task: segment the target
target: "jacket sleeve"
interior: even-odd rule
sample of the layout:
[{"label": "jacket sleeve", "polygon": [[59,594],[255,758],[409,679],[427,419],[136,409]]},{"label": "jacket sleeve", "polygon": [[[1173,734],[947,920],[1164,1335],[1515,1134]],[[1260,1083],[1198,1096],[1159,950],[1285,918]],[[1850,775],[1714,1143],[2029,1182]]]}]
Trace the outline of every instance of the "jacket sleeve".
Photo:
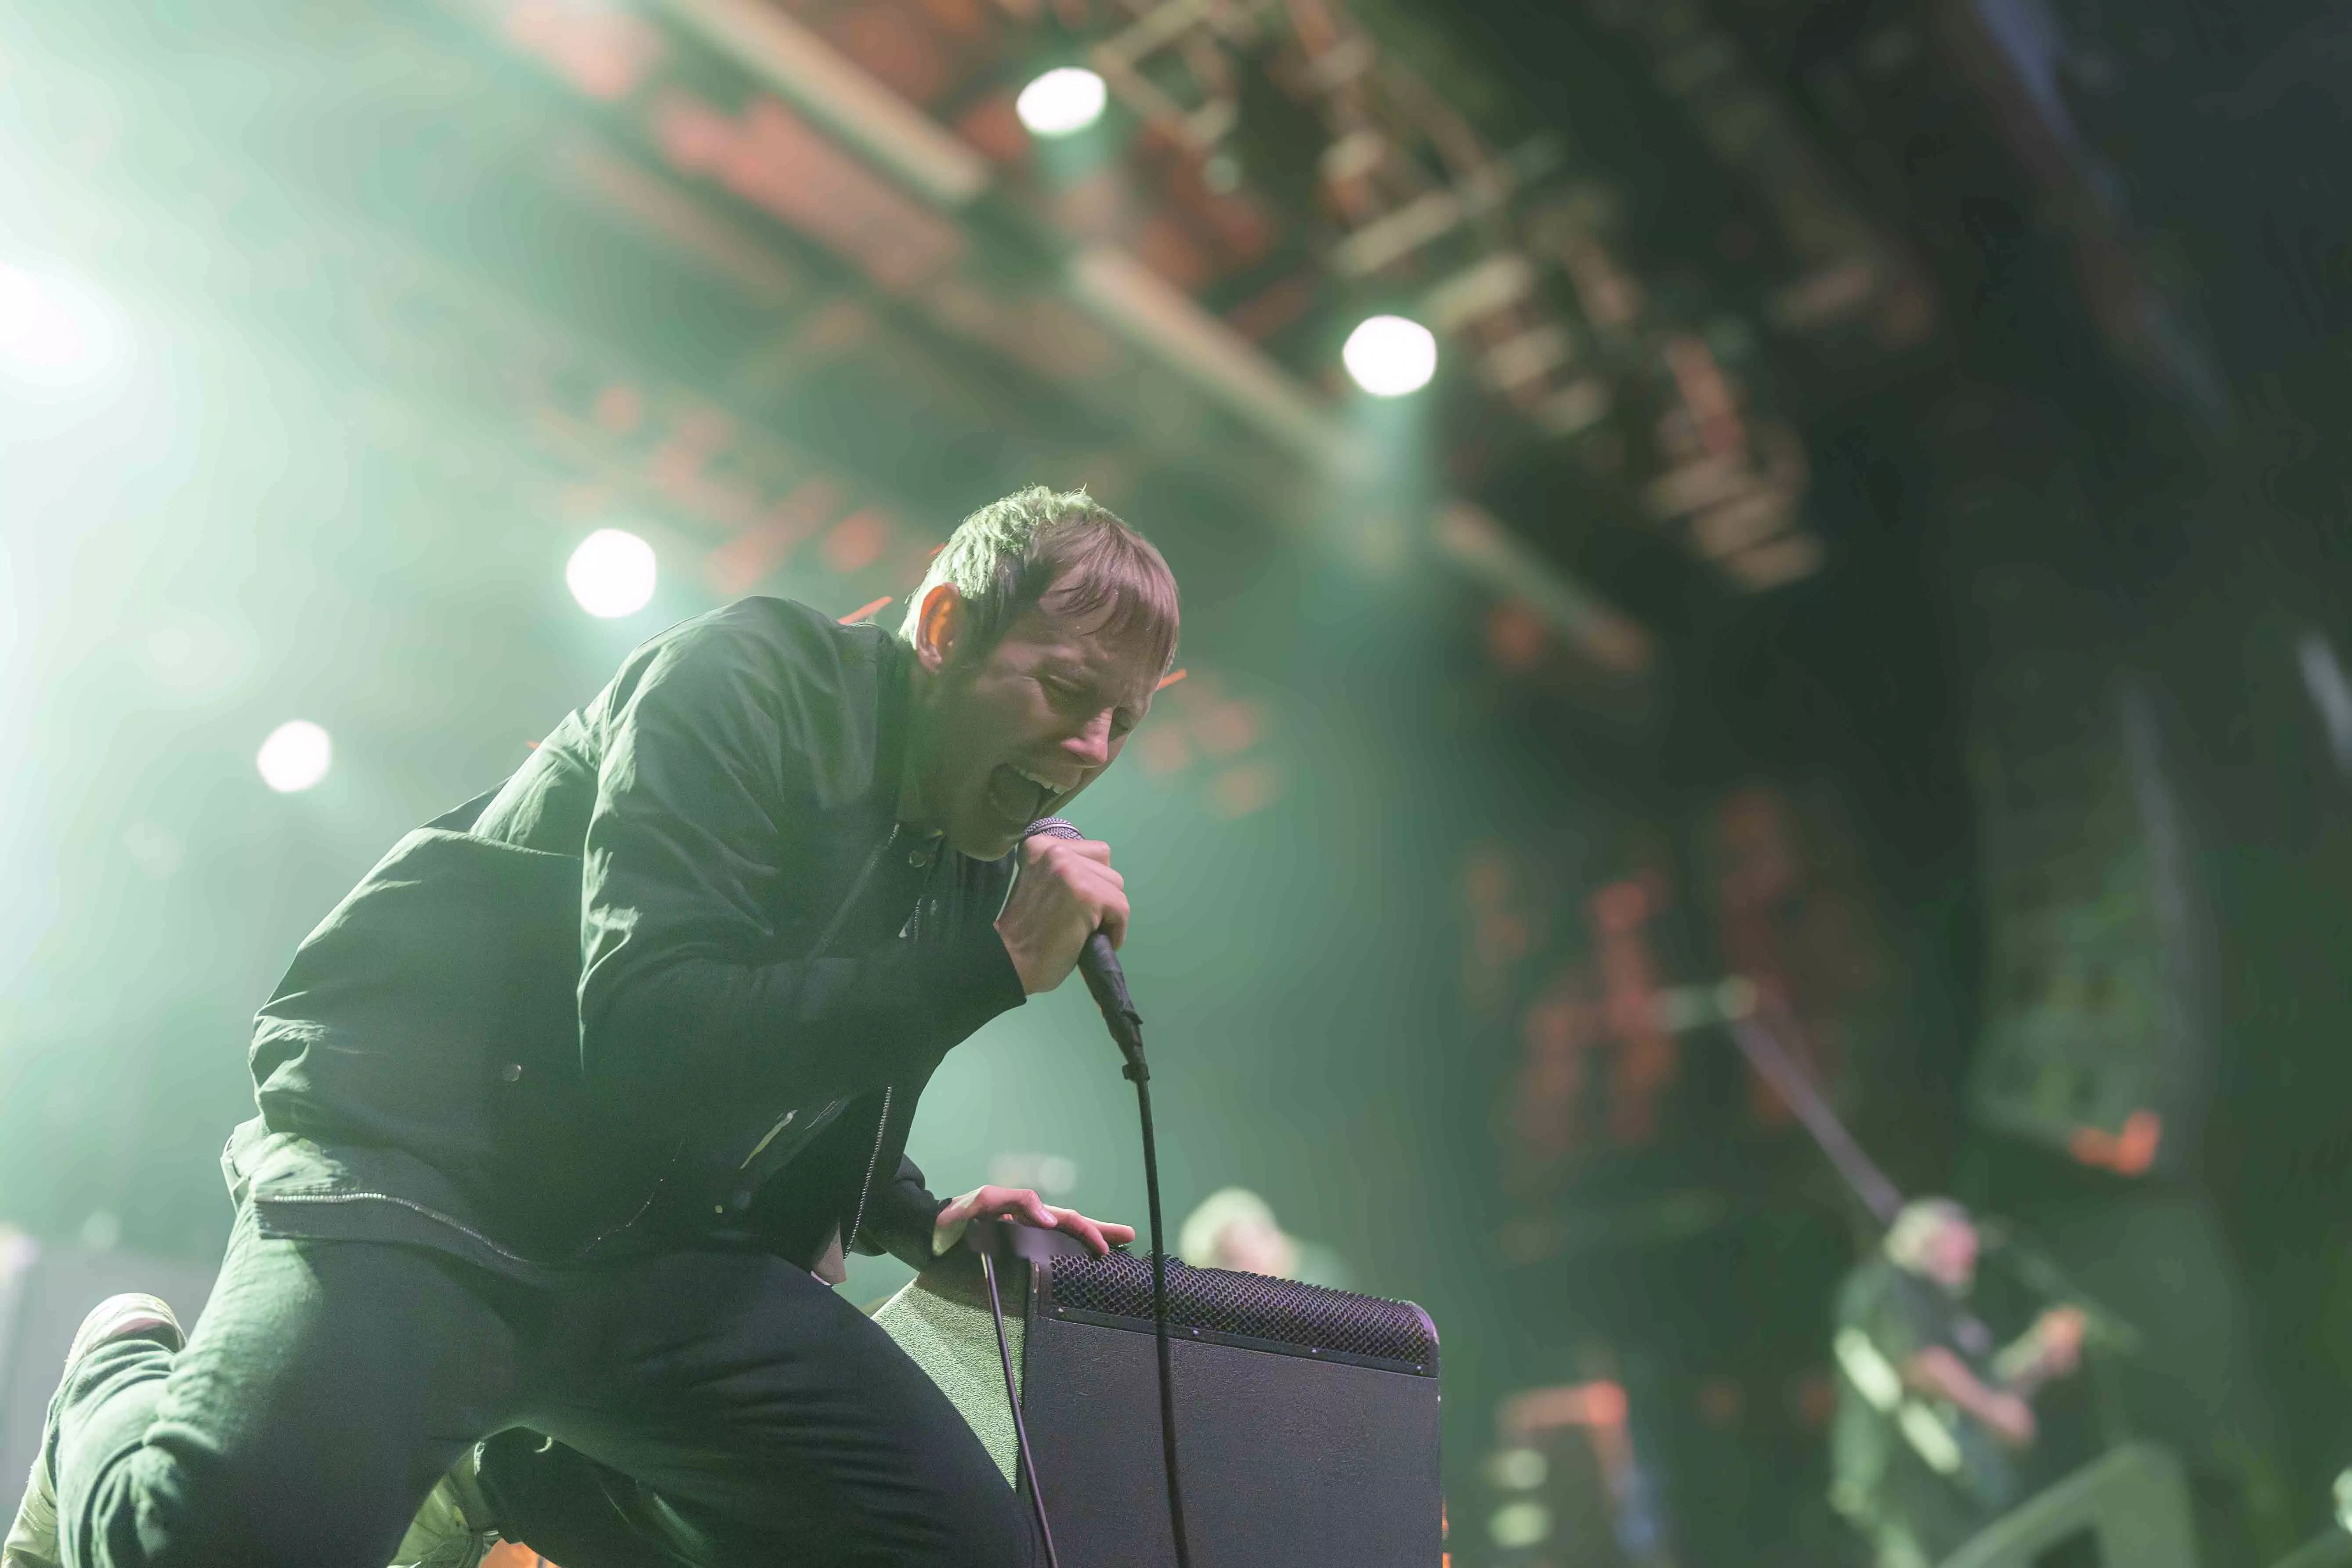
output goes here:
[{"label": "jacket sleeve", "polygon": [[917,953],[896,941],[866,952],[779,954],[775,921],[809,883],[805,816],[814,809],[819,772],[841,765],[840,749],[864,742],[845,721],[855,680],[824,629],[780,621],[781,605],[761,617],[741,605],[683,628],[625,669],[605,698],[607,731],[584,847],[580,1025],[583,1074],[598,1107],[641,1129],[690,1133],[716,1113],[731,1123],[748,1108],[787,1108],[863,1092],[935,1059],[989,1019],[1026,999],[1010,959],[992,928],[982,926],[957,945]]},{"label": "jacket sleeve", "polygon": [[920,1272],[934,1261],[931,1245],[937,1216],[947,1202],[928,1190],[922,1171],[908,1158],[902,1155],[894,1179],[871,1193],[862,1224],[851,1249],[868,1256],[888,1253]]}]

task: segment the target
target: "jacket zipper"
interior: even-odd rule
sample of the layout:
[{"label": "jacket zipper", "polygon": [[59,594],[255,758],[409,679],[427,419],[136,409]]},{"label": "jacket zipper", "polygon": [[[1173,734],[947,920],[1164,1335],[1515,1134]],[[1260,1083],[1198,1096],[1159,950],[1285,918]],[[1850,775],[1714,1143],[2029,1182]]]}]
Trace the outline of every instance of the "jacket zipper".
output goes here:
[{"label": "jacket zipper", "polygon": [[543,1268],[547,1265],[517,1253],[455,1217],[411,1199],[394,1194],[372,1192],[355,1192],[336,1194],[284,1194],[255,1199],[257,1203],[273,1205],[301,1204],[341,1204],[356,1202],[383,1202],[405,1208],[459,1233],[501,1257],[526,1267]]},{"label": "jacket zipper", "polygon": [[[874,1142],[849,1229],[843,1238],[844,1249],[854,1249],[886,1137],[895,1086],[886,1082],[882,1105]],[[919,894],[911,921],[913,941],[920,943],[926,901]],[[898,832],[898,825],[894,825],[890,842],[895,842]],[[936,913],[936,900],[929,901]]]},{"label": "jacket zipper", "polygon": [[837,934],[883,856],[898,841],[902,826],[894,822],[889,835],[870,854],[832,920],[824,929],[808,955],[807,962],[813,962],[823,955]]},{"label": "jacket zipper", "polygon": [[853,1251],[886,1135],[895,1086],[886,1084],[884,1096],[875,1140],[857,1202],[853,1213],[852,1223],[843,1239],[844,1248]]},{"label": "jacket zipper", "polygon": [[[886,1083],[884,1098],[875,1140],[851,1225],[844,1239],[845,1248],[854,1248],[878,1163],[878,1158],[886,1137],[894,1086]],[[925,901],[919,898],[911,921],[913,939],[919,942],[921,935]],[[936,913],[936,900],[930,900],[932,909]],[[893,835],[894,841],[898,830],[894,825]]]},{"label": "jacket zipper", "polygon": [[[897,843],[901,826],[894,822],[889,836],[870,853],[840,906],[811,950],[805,962],[814,963],[827,950],[856,902],[885,852]],[[797,1108],[788,1110],[755,1145],[739,1166],[739,1173],[748,1168],[792,1122],[797,1113]]]}]

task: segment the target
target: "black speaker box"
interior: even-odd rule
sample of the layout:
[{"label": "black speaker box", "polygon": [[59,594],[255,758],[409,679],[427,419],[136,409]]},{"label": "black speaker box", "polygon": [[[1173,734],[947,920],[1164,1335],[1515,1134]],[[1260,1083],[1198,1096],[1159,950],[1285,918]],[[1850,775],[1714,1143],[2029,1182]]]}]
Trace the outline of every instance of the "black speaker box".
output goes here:
[{"label": "black speaker box", "polygon": [[[1189,1268],[1171,1259],[1168,1278],[1177,1435],[1191,1554],[1195,1568],[1430,1568],[1441,1560],[1438,1340],[1432,1320],[1417,1306],[1250,1274]],[[1065,1568],[1160,1568],[1175,1563],[1163,1478],[1150,1263],[1139,1257],[1056,1252],[1032,1258],[1023,1345],[1023,1406],[1048,1520]]]}]

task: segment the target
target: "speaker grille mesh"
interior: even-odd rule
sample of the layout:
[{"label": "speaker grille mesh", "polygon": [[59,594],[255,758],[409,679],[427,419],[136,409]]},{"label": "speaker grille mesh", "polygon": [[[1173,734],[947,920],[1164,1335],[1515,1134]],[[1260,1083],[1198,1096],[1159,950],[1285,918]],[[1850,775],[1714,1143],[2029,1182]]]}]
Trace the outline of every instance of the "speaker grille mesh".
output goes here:
[{"label": "speaker grille mesh", "polygon": [[[1171,1325],[1243,1336],[1301,1346],[1432,1366],[1438,1344],[1428,1319],[1415,1305],[1244,1272],[1192,1268],[1171,1258],[1166,1269]],[[1148,1259],[1116,1251],[1102,1257],[1062,1255],[1052,1259],[1050,1294],[1055,1306],[1147,1321],[1152,1317],[1151,1269]]]}]

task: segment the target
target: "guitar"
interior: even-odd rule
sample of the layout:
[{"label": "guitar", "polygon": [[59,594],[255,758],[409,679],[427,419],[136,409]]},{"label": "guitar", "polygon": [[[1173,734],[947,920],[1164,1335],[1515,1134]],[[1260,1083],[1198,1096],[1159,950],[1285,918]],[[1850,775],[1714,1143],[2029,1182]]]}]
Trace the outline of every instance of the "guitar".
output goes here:
[{"label": "guitar", "polygon": [[2044,1311],[2027,1333],[1994,1356],[1989,1391],[1998,1402],[1991,1411],[1972,1411],[1949,1399],[1936,1402],[1960,1461],[1955,1480],[1982,1509],[1997,1513],[2015,1504],[2018,1486],[2014,1455],[2032,1446],[2037,1434],[2030,1403],[2049,1383],[2071,1373],[2078,1366],[2088,1318],[2080,1309],[2063,1305]]}]

